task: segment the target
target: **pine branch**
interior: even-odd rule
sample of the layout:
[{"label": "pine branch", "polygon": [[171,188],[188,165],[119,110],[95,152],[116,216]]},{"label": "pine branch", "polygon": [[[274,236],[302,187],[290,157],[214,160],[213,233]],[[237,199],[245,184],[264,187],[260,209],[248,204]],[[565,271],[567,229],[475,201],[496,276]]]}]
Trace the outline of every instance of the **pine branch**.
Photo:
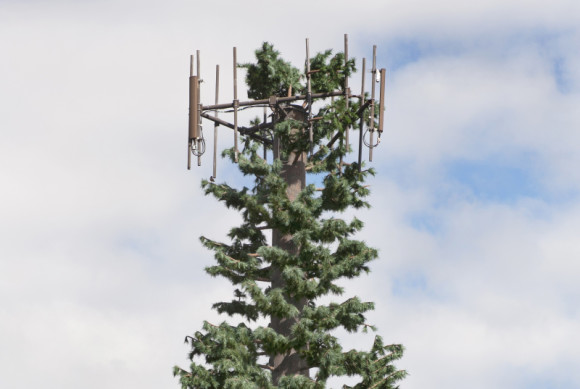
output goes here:
[{"label": "pine branch", "polygon": [[384,383],[387,379],[387,377],[384,378],[378,382],[373,385],[374,386],[369,387],[369,389],[372,389],[376,387],[380,384]]},{"label": "pine branch", "polygon": [[229,256],[225,255],[226,258],[236,263],[242,263],[242,261],[235,259]]}]

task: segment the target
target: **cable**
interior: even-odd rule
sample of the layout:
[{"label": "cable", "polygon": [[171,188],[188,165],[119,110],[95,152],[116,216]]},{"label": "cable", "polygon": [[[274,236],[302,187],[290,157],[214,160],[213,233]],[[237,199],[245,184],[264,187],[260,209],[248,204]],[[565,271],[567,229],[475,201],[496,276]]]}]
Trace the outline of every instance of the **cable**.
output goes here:
[{"label": "cable", "polygon": [[199,128],[200,134],[201,136],[199,140],[193,139],[191,141],[191,147],[192,153],[194,156],[199,157],[205,153],[206,149],[205,140],[203,134],[203,129],[201,125]]},{"label": "cable", "polygon": [[373,148],[378,146],[381,140],[380,138],[382,132],[378,131],[378,135],[376,143],[372,145],[366,140],[366,136],[369,131],[368,129],[364,132],[363,137],[363,142],[365,145],[366,146],[370,148],[372,147]]}]

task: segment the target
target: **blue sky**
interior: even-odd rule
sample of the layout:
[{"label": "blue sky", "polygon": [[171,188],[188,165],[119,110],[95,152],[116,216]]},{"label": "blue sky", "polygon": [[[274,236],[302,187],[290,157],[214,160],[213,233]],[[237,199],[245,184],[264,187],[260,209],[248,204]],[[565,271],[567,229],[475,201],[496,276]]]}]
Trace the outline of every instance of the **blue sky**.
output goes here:
[{"label": "blue sky", "polygon": [[[201,167],[186,171],[187,80],[190,54],[202,50],[202,76],[207,80],[202,99],[212,101],[214,64],[231,70],[231,46],[237,46],[240,63],[252,60],[253,51],[265,40],[273,42],[285,58],[300,66],[304,59],[304,38],[310,38],[311,51],[342,50],[343,34],[348,32],[351,56],[370,59],[373,44],[378,45],[378,66],[388,69],[386,129],[372,165],[379,174],[370,180],[372,209],[356,213],[366,224],[360,237],[381,252],[369,276],[345,283],[348,292],[377,303],[371,318],[387,342],[402,343],[408,350],[398,366],[411,372],[401,388],[580,388],[579,298],[580,162],[580,53],[580,4],[576,0],[530,1],[441,2],[388,0],[358,2],[356,13],[347,1],[296,2],[281,13],[279,4],[257,0],[219,4],[172,0],[166,2],[123,0],[80,2],[0,1],[0,196],[0,386],[8,388],[179,387],[170,372],[174,364],[187,365],[184,336],[199,329],[203,320],[223,320],[209,309],[214,302],[231,297],[229,285],[202,273],[213,258],[198,242],[199,234],[222,240],[239,217],[202,193],[199,182],[211,174],[211,157],[207,154]],[[218,179],[241,183],[233,168],[224,161],[219,163]],[[345,346],[370,345],[371,335],[344,335]],[[221,101],[232,100],[231,81],[223,76]],[[220,148],[231,146],[231,132],[220,133]]]}]

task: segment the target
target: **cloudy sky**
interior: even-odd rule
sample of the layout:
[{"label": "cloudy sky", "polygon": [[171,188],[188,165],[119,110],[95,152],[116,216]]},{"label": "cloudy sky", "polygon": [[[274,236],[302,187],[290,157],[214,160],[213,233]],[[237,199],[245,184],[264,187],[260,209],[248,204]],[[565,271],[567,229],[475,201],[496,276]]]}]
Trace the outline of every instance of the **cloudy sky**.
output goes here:
[{"label": "cloudy sky", "polygon": [[[342,48],[343,34],[348,32],[351,56],[370,58],[373,43],[378,46],[378,65],[388,69],[386,130],[373,164],[379,173],[371,182],[373,209],[357,215],[367,224],[362,237],[381,251],[370,275],[347,284],[350,292],[378,303],[370,317],[388,343],[403,343],[407,354],[397,365],[410,373],[401,388],[527,388],[580,388],[580,169],[580,3],[576,0],[485,0],[480,2],[411,0],[270,2],[253,0],[214,3],[178,0],[0,0],[0,388],[178,388],[171,366],[187,366],[184,336],[199,329],[203,319],[220,320],[208,307],[231,294],[227,284],[203,274],[202,268],[212,263],[211,254],[200,247],[198,235],[221,239],[237,217],[201,193],[199,182],[211,174],[209,154],[201,167],[186,171],[187,80],[190,54],[201,49],[205,101],[211,101],[214,65],[221,64],[223,74],[230,75],[232,46],[237,46],[240,62],[251,61],[254,49],[267,39],[298,66],[304,59],[304,39],[309,37],[312,51]],[[237,182],[235,170],[223,161],[217,178]],[[363,335],[344,339],[346,345],[368,346],[372,337]],[[231,81],[223,77],[223,101],[231,100]],[[228,146],[232,135],[224,130],[221,145]]]}]

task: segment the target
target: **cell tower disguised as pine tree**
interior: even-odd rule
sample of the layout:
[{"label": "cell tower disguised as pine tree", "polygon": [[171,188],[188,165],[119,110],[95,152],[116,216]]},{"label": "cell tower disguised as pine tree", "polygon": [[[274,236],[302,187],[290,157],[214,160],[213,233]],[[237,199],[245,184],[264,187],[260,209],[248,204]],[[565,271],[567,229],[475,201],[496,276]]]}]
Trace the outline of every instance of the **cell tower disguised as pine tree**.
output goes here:
[{"label": "cell tower disguised as pine tree", "polygon": [[[369,207],[365,199],[370,192],[363,182],[374,171],[362,168],[362,144],[370,148],[370,160],[383,130],[385,70],[376,68],[376,48],[373,49],[371,94],[365,93],[365,60],[362,61],[362,84],[360,94],[352,94],[349,85],[349,77],[355,70],[355,60],[348,58],[348,41],[345,35],[345,51],[334,55],[329,50],[310,57],[306,40],[306,66],[303,72],[282,59],[270,43],[265,43],[256,52],[256,63],[238,65],[234,48],[234,102],[218,105],[219,67],[216,67],[216,105],[203,105],[200,101],[199,51],[197,76],[193,74],[193,55],[190,76],[190,116],[188,154],[188,169],[193,155],[199,159],[205,150],[202,119],[214,122],[214,168],[212,178],[202,183],[203,190],[242,214],[243,223],[229,231],[230,242],[218,242],[201,236],[203,245],[214,252],[216,264],[205,269],[211,276],[225,276],[234,286],[232,301],[215,303],[212,307],[220,313],[243,318],[239,325],[203,323],[203,329],[185,338],[191,349],[189,370],[175,367],[174,374],[179,377],[183,389],[223,388],[325,388],[329,377],[351,376],[361,380],[353,388],[396,388],[407,372],[395,368],[392,362],[402,357],[402,345],[385,345],[381,337],[376,335],[370,351],[344,350],[333,331],[342,328],[350,332],[374,330],[366,321],[365,313],[374,307],[373,302],[363,302],[357,297],[343,298],[344,289],[337,283],[342,279],[354,278],[369,270],[368,263],[377,257],[377,251],[353,236],[363,228],[362,220],[342,220],[339,215],[347,209]],[[236,188],[224,183],[216,183],[216,144],[219,125],[232,128],[234,137],[234,147],[224,152],[237,166],[243,175],[254,179],[250,187]],[[263,120],[255,119],[248,127],[238,126],[238,110],[259,107],[263,110]],[[249,101],[238,101],[237,96],[237,71],[239,67],[246,69]],[[348,161],[352,143],[348,133],[358,129],[358,160]],[[220,119],[218,113],[226,109],[233,118],[233,123]],[[323,304],[320,299],[334,295],[337,302]],[[258,318],[267,318],[269,326],[257,325]],[[379,88],[379,101],[375,101],[375,83]],[[317,183],[307,185],[307,176]],[[271,245],[266,235],[271,233]]]}]

